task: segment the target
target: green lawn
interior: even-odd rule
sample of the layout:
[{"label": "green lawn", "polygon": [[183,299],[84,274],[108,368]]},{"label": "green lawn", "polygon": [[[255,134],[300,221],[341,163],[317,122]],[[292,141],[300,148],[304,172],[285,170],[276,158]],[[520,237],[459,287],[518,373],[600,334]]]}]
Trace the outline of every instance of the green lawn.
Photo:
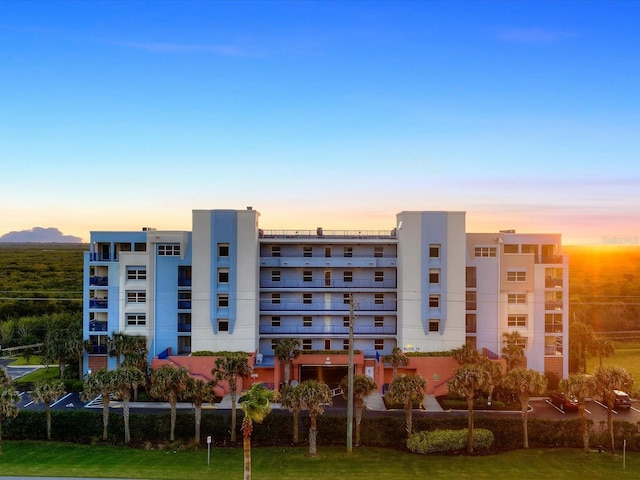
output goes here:
[{"label": "green lawn", "polygon": [[[611,357],[603,358],[603,366],[617,365],[626,369],[632,376],[635,380],[634,391],[640,387],[640,342],[615,342],[615,352]],[[587,371],[593,373],[599,364],[599,359],[596,357],[591,357],[587,359]]]},{"label": "green lawn", "polygon": [[[354,449],[353,455],[347,454],[344,447],[320,447],[318,457],[308,457],[306,448],[267,447],[253,449],[253,479],[293,480],[364,479],[377,478],[399,480],[413,480],[418,477],[433,479],[503,479],[528,478],[535,479],[550,478],[557,480],[582,478],[605,479],[618,477],[640,478],[640,453],[626,454],[626,469],[623,471],[623,456],[593,453],[587,456],[577,449],[542,449],[520,450],[497,455],[473,457],[461,456],[424,456],[396,450],[363,447]],[[4,441],[4,453],[0,458],[0,471],[6,476],[66,476],[180,479],[242,478],[242,448],[211,449],[211,467],[207,466],[207,449],[196,451],[149,450],[99,445],[93,446],[61,443]]]}]

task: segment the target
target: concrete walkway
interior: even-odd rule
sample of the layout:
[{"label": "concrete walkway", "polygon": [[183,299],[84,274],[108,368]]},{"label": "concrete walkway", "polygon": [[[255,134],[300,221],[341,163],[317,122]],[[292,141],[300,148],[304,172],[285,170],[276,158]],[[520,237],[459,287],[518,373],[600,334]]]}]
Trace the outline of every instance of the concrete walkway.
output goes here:
[{"label": "concrete walkway", "polygon": [[[386,407],[383,400],[381,392],[374,392],[365,398],[365,406],[368,410],[379,411],[387,411]],[[423,401],[423,405],[424,411],[431,412],[442,412],[443,410],[440,405],[436,399],[433,395],[426,395]]]}]

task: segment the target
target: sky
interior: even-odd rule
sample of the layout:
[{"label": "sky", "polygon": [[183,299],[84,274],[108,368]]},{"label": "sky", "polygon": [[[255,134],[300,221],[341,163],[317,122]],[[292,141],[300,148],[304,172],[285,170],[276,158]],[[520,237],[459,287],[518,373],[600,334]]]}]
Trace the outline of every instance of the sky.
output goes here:
[{"label": "sky", "polygon": [[519,232],[562,233],[564,244],[640,243],[640,1],[274,1],[0,1],[0,234],[44,226],[89,241],[89,231],[156,229],[190,231],[193,209],[257,209],[262,229],[389,229],[395,227],[397,212],[416,210],[465,211],[468,232],[487,232],[513,228]]}]

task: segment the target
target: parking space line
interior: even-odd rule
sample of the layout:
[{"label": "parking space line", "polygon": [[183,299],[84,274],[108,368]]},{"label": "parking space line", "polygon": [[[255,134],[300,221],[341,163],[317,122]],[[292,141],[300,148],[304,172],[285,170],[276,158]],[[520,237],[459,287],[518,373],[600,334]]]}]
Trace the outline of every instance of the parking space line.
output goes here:
[{"label": "parking space line", "polygon": [[636,409],[635,407],[631,406],[630,408],[632,409],[638,413],[640,413],[640,410]]},{"label": "parking space line", "polygon": [[72,393],[68,393],[68,394],[61,398],[57,401],[52,404],[51,403],[51,408],[52,407],[63,401],[65,399],[72,395]]}]

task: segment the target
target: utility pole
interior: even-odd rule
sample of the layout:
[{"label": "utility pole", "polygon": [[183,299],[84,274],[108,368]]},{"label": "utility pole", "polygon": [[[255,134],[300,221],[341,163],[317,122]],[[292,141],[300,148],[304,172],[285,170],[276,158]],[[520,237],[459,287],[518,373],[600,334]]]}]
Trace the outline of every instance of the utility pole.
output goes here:
[{"label": "utility pole", "polygon": [[349,357],[348,380],[347,411],[347,453],[352,453],[353,408],[354,409],[353,395],[354,383],[354,303],[353,294],[349,293],[350,303],[349,328]]}]

